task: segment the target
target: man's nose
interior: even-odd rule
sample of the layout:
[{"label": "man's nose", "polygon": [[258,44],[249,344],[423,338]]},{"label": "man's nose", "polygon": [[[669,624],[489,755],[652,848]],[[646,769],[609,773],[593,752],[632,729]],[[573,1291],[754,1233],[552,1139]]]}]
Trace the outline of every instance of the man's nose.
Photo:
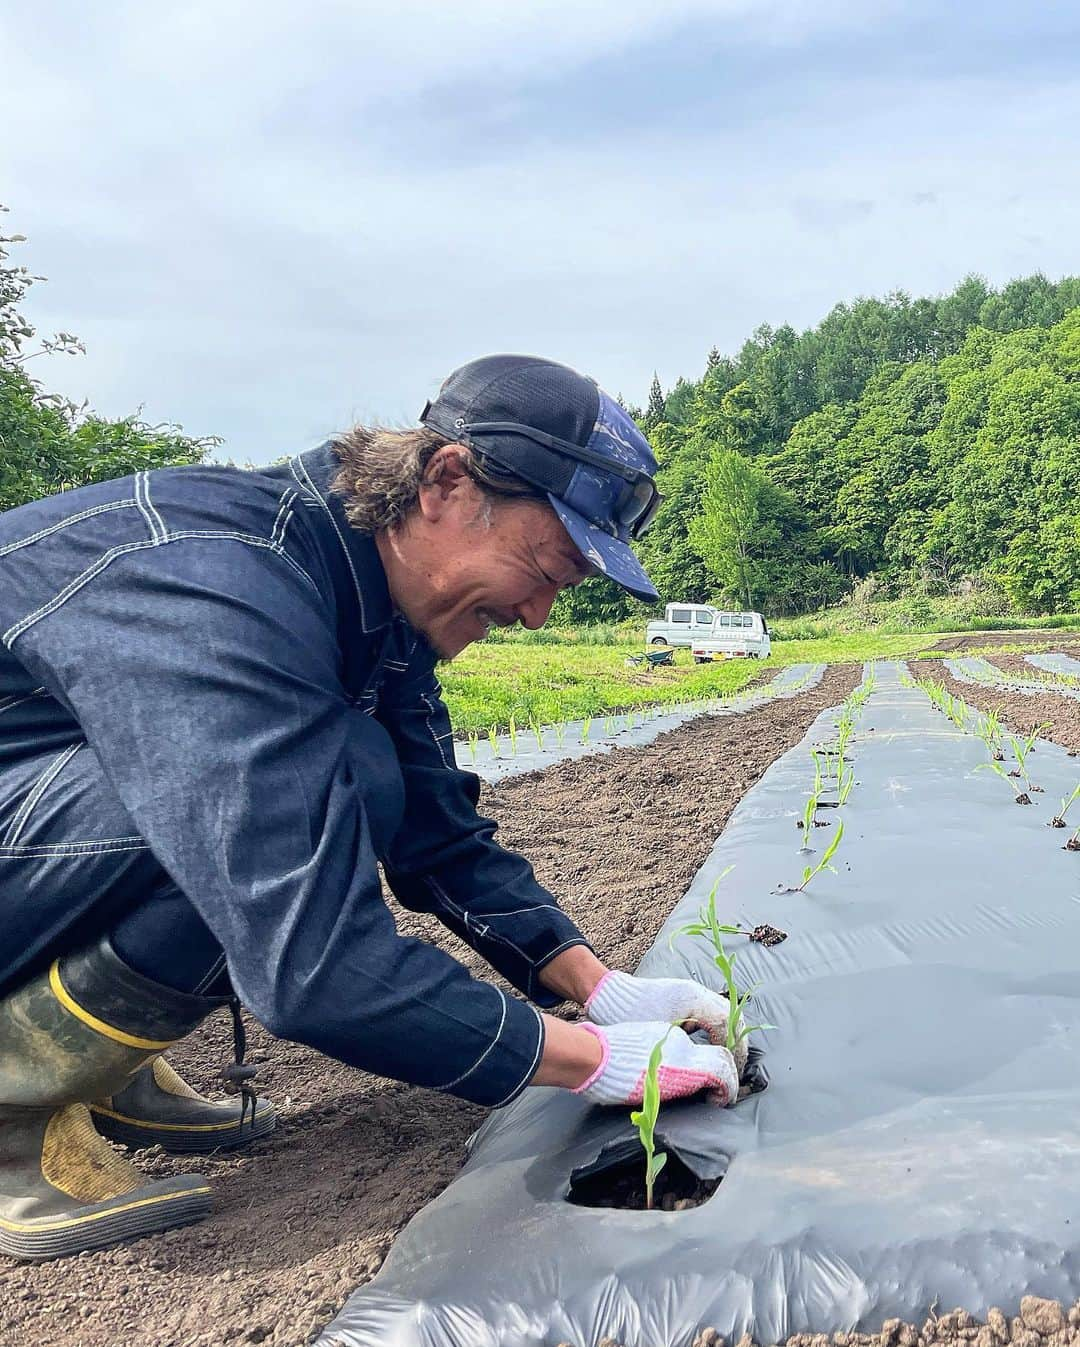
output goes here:
[{"label": "man's nose", "polygon": [[518,605],[518,619],[526,629],[537,629],[543,626],[550,614],[553,604],[558,592],[558,586],[549,586],[533,595],[526,601]]}]

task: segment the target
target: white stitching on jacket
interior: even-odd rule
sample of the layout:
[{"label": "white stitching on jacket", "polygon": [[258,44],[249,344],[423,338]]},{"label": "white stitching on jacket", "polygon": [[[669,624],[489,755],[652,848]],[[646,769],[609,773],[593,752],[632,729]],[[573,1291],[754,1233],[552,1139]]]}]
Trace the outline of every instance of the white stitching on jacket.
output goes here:
[{"label": "white stitching on jacket", "polygon": [[118,509],[135,508],[136,502],[132,499],[126,499],[97,506],[68,517],[25,538],[0,546],[0,558],[43,539],[49,535],[88,518]]},{"label": "white stitching on jacket", "polygon": [[13,709],[25,703],[36,699],[40,697],[49,695],[46,689],[42,687],[34,690],[28,694],[20,696],[14,696],[0,702],[0,714]]},{"label": "white stitching on jacket", "polygon": [[80,740],[64,749],[46,768],[35,783],[15,815],[2,842],[3,847],[13,847],[17,842],[34,809],[50,785],[63,768],[85,744],[86,740]]},{"label": "white stitching on jacket", "polygon": [[44,844],[25,844],[8,847],[0,844],[0,860],[9,859],[42,859],[100,855],[124,852],[144,851],[149,849],[148,844],[140,838],[138,844],[128,845],[116,845],[109,841],[95,841],[72,843]]},{"label": "white stitching on jacket", "polygon": [[435,713],[435,708],[429,699],[427,692],[419,694],[428,709],[425,719],[429,732],[439,751],[444,766],[449,770],[453,770],[453,764],[448,760],[441,741],[452,737],[452,733],[441,735],[436,734],[432,720]]},{"label": "white stitching on jacket", "polygon": [[287,489],[282,497],[278,512],[270,538],[270,543],[274,546],[282,546],[287,529],[292,517],[294,503],[299,493],[292,489]]},{"label": "white stitching on jacket", "polygon": [[[342,547],[353,581],[360,609],[362,631],[368,632],[362,591],[350,552],[336,520],[328,504],[308,474],[306,468],[300,459],[292,459],[290,468],[295,479],[301,487],[313,494],[330,521]],[[300,473],[301,471],[305,480],[301,482]]]},{"label": "white stitching on jacket", "polygon": [[150,502],[149,497],[148,474],[144,471],[134,474],[134,490],[136,503],[142,515],[152,539],[156,542],[162,541],[165,535],[165,531],[160,519]]},{"label": "white stitching on jacket", "polygon": [[111,549],[89,568],[73,580],[50,601],[9,628],[0,639],[10,649],[15,640],[38,621],[56,611],[70,598],[120,556],[174,542],[195,539],[218,540],[233,540],[269,550],[284,560],[319,594],[318,587],[307,572],[283,548],[272,546],[266,539],[228,531],[190,530],[171,534],[160,542],[145,540],[121,545]]},{"label": "white stitching on jacket", "polygon": [[538,1036],[533,1058],[522,1079],[502,1100],[492,1106],[497,1108],[503,1106],[521,1092],[531,1079],[538,1065],[545,1039],[545,1033],[543,1023],[540,1014],[534,1006],[523,1003],[532,1011],[536,1019],[538,1028]]},{"label": "white stitching on jacket", "polygon": [[502,1000],[502,1013],[499,1026],[492,1040],[474,1064],[465,1072],[454,1079],[438,1087],[442,1090],[448,1090],[458,1085],[476,1071],[491,1052],[498,1042],[508,1017],[508,1008],[506,996],[499,988],[494,988]]},{"label": "white stitching on jacket", "polygon": [[150,490],[149,471],[142,473],[144,481],[143,487],[145,503],[151,522],[152,528],[156,529],[160,542],[168,539],[168,530],[161,516],[151,498]]}]

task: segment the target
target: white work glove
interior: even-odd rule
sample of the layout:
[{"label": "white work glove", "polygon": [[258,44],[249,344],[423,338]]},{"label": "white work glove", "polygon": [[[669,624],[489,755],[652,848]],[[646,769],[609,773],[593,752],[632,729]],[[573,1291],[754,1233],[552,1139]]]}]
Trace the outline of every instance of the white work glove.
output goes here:
[{"label": "white work glove", "polygon": [[587,1023],[580,1026],[600,1039],[603,1051],[600,1065],[584,1083],[573,1091],[595,1103],[609,1105],[638,1106],[642,1103],[645,1079],[652,1050],[663,1038],[664,1046],[657,1075],[662,1102],[709,1090],[712,1101],[722,1106],[733,1103],[738,1095],[738,1076],[732,1056],[725,1047],[694,1043],[682,1029],[661,1020],[647,1022],[614,1024],[603,1028]]},{"label": "white work glove", "polygon": [[[726,1043],[729,1003],[726,997],[690,979],[656,978],[638,977],[618,970],[609,970],[600,980],[583,1007],[590,1020],[601,1025],[646,1020],[680,1024],[690,1031],[698,1027],[709,1030],[713,1042]],[[734,1049],[734,1058],[740,1078],[746,1064],[748,1043],[745,1036]]]}]

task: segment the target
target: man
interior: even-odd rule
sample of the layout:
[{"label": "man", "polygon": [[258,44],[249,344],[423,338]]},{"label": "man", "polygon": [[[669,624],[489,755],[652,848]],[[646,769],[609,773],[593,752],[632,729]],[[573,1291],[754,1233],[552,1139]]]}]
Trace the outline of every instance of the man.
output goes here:
[{"label": "man", "polygon": [[[641,979],[606,969],[524,860],[494,842],[494,824],[477,815],[478,779],[459,769],[434,667],[498,625],[542,626],[559,590],[599,571],[642,598],[657,596],[629,545],[656,512],[655,460],[636,426],[592,381],[547,360],[495,355],[453,373],[412,433],[354,431],[281,467],[251,472],[210,465],[142,473],[36,502],[0,515],[0,1250],[27,1260],[61,1256],[198,1219],[208,1211],[208,1184],[190,1175],[150,1183],[100,1138],[193,1151],[237,1144],[274,1126],[268,1101],[210,1103],[185,1084],[159,1055],[221,1005],[232,1005],[241,1062],[240,1001],[270,1030],[364,1069],[500,1107],[530,1084],[569,1088],[602,1105],[638,1102],[650,1050],[674,1021],[724,1025],[727,1002],[690,981]],[[434,913],[530,999],[507,996],[425,942],[400,937],[381,895],[378,865],[405,906]],[[732,1054],[670,1030],[660,1080],[665,1098],[707,1089],[728,1104],[739,1088]],[[589,1022],[574,1024],[538,1012],[569,999],[585,1007]]]}]

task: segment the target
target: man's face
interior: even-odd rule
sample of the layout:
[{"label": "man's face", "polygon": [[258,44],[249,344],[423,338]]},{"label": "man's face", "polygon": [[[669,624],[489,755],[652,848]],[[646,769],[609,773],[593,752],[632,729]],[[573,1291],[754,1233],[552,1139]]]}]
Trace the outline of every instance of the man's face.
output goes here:
[{"label": "man's face", "polygon": [[518,622],[531,630],[542,626],[559,591],[594,574],[547,501],[487,495],[468,477],[453,473],[453,463],[445,473],[436,465],[434,483],[422,489],[420,509],[393,541],[394,562],[387,567],[393,601],[443,658],[452,658],[469,644],[483,638],[492,626],[511,626]]}]

